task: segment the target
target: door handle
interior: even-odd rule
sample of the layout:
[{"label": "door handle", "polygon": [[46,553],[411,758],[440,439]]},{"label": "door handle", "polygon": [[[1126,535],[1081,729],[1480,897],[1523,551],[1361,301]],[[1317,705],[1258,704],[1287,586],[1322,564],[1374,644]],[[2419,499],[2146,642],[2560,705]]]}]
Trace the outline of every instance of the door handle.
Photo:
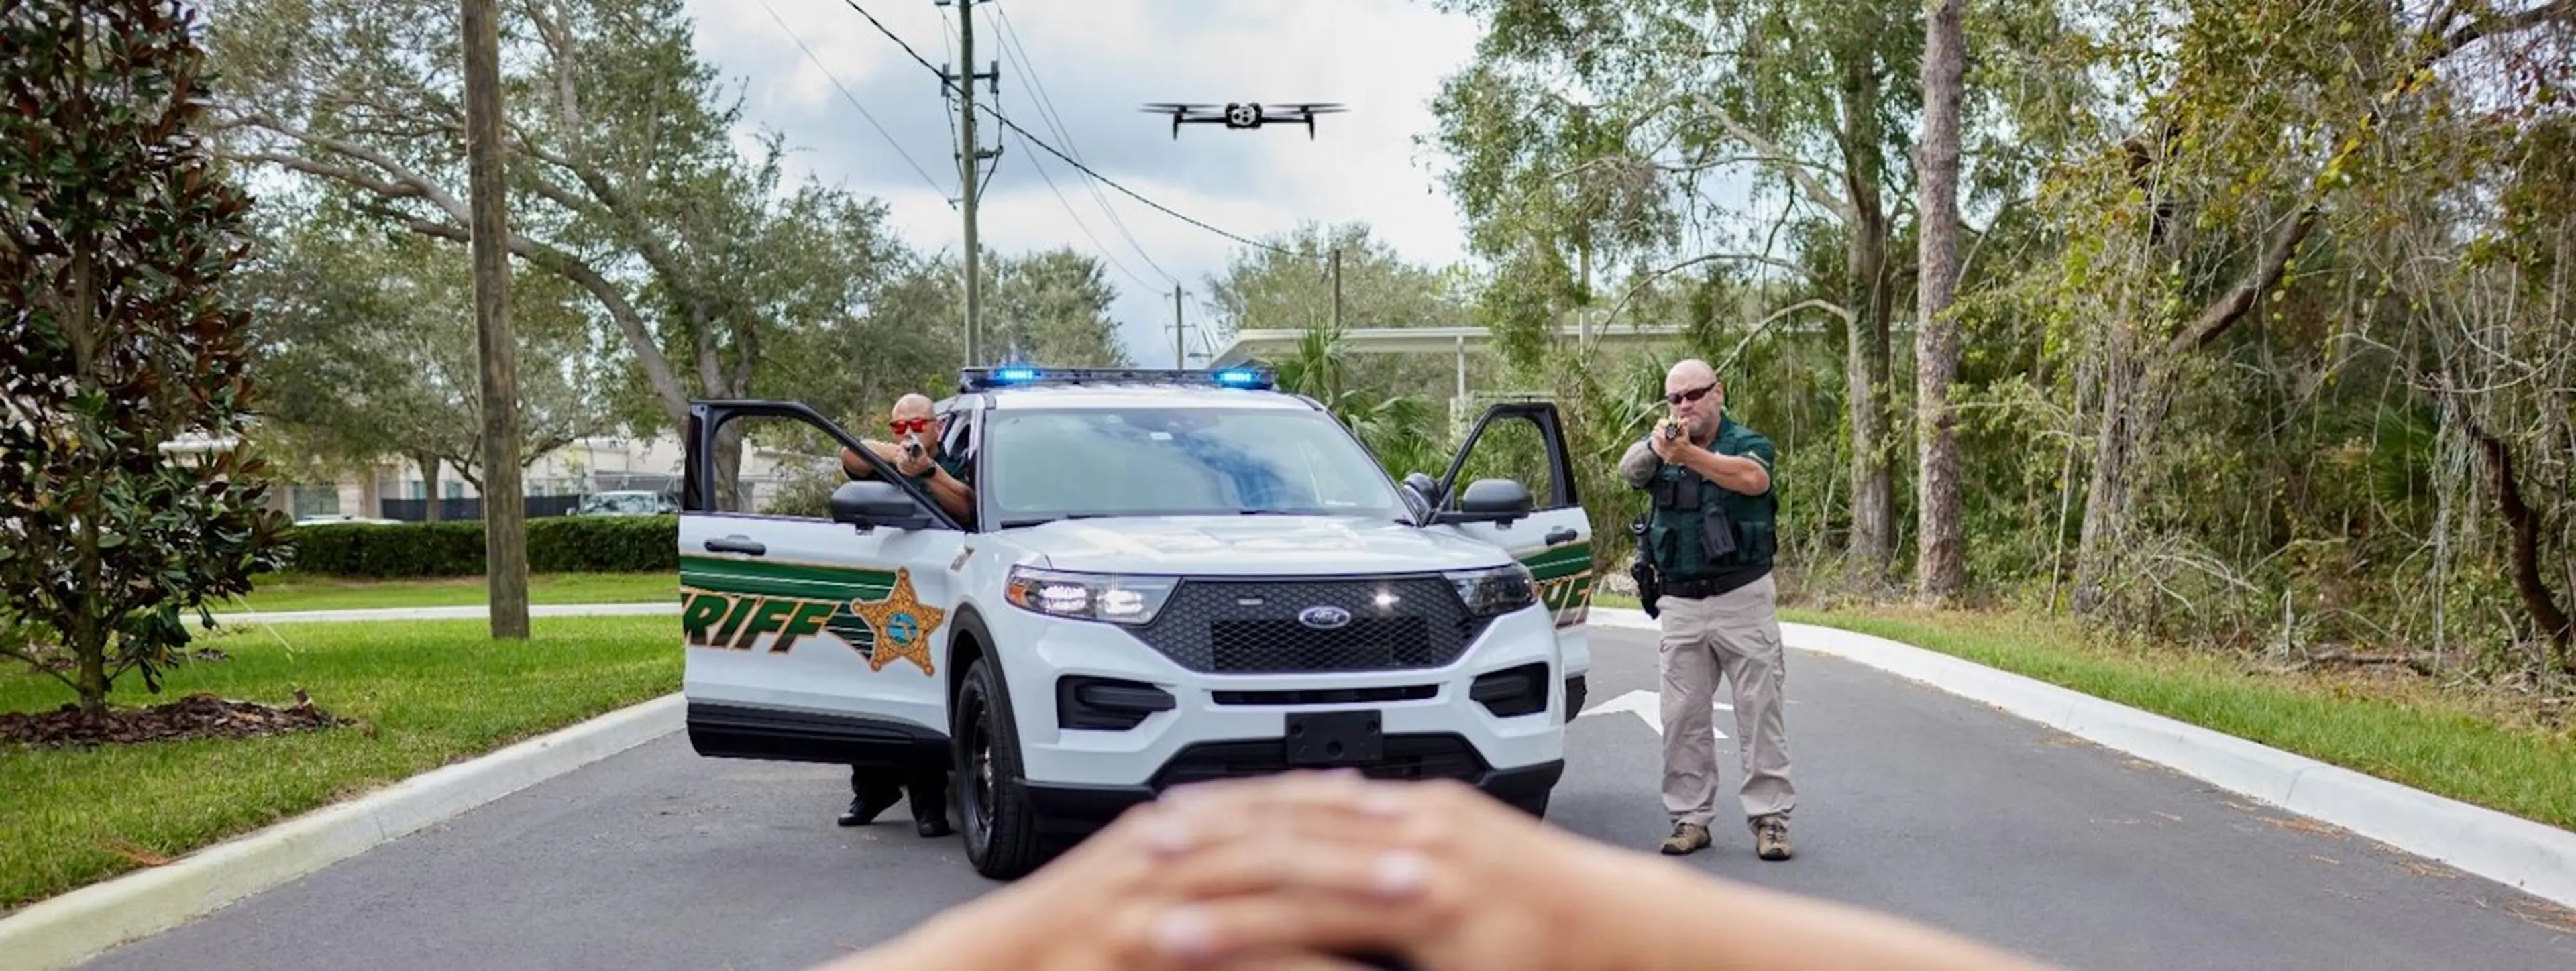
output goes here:
[{"label": "door handle", "polygon": [[719,538],[711,538],[704,541],[704,549],[715,552],[734,552],[757,556],[766,554],[765,544],[737,535]]},{"label": "door handle", "polygon": [[1561,526],[1547,533],[1544,539],[1545,543],[1552,546],[1574,542],[1578,538],[1578,534],[1573,528]]}]

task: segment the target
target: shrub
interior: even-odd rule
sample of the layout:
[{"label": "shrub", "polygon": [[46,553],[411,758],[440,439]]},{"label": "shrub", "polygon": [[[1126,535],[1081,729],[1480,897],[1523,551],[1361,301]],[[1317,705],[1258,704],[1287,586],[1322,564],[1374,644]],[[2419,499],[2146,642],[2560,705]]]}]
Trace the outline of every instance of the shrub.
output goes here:
[{"label": "shrub", "polygon": [[[292,551],[291,570],[307,574],[365,578],[470,576],[484,573],[484,524],[478,521],[385,524],[342,523],[296,526],[288,533]],[[527,551],[531,572],[652,572],[677,570],[677,517],[665,516],[573,516],[533,518],[527,521]]]}]

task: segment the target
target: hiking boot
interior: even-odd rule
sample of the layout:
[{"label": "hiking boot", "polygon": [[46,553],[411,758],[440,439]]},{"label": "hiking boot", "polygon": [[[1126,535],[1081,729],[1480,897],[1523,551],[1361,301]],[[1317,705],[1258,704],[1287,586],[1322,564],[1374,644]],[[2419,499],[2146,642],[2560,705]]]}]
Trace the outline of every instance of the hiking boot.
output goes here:
[{"label": "hiking boot", "polygon": [[1666,855],[1684,855],[1712,845],[1711,836],[1705,827],[1697,823],[1681,822],[1676,824],[1672,834],[1665,838],[1661,845],[1661,852]]},{"label": "hiking boot", "polygon": [[1772,861],[1784,860],[1793,856],[1785,817],[1776,814],[1758,817],[1750,821],[1750,826],[1756,838],[1757,855],[1762,859]]}]

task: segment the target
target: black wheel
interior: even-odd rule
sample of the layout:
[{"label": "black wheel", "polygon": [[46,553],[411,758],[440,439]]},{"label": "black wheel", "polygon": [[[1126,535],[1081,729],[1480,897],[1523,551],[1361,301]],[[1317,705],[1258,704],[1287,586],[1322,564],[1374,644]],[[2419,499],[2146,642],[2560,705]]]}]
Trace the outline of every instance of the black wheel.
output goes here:
[{"label": "black wheel", "polygon": [[1043,861],[1036,816],[1023,791],[1007,783],[1023,776],[1015,725],[991,667],[979,658],[968,665],[954,711],[952,733],[956,758],[956,800],[969,860],[979,873],[991,879],[1012,880],[1033,870]]}]

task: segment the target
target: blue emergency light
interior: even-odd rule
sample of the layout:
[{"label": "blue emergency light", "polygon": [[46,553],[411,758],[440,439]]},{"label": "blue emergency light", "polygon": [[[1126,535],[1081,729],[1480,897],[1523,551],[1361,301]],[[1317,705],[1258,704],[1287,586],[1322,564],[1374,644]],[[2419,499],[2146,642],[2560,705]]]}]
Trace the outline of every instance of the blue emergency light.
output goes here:
[{"label": "blue emergency light", "polygon": [[998,388],[1053,384],[1080,385],[1185,385],[1267,390],[1275,389],[1275,377],[1266,367],[1242,366],[1211,370],[1191,369],[1048,368],[1021,365],[961,369],[960,393],[970,393]]}]

